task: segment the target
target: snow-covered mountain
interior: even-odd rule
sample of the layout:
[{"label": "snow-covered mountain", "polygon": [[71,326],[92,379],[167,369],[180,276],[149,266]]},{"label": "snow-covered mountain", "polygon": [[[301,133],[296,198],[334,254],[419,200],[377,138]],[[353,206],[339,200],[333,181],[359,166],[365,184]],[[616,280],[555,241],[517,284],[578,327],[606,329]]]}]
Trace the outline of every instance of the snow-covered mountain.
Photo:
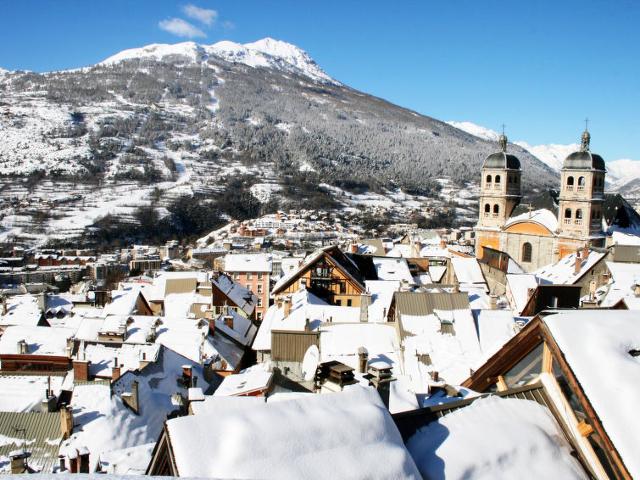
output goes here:
[{"label": "snow-covered mountain", "polygon": [[567,144],[569,145],[555,144],[537,145],[533,146],[524,141],[516,141],[514,143],[524,148],[546,164],[555,170],[560,171],[564,160],[568,155],[579,150],[580,145],[576,144]]},{"label": "snow-covered mountain", "polygon": [[471,122],[465,121],[460,122],[456,121],[448,121],[445,122],[452,126],[468,133],[482,139],[492,141],[497,141],[499,137],[499,133],[493,130],[476,124]]},{"label": "snow-covered mountain", "polygon": [[124,50],[102,61],[99,65],[112,65],[126,60],[141,59],[150,59],[158,61],[172,57],[183,57],[194,63],[202,63],[212,56],[234,63],[242,64],[252,67],[274,68],[283,71],[305,76],[316,81],[337,84],[339,83],[326,74],[306,52],[292,44],[270,38],[265,38],[251,43],[241,44],[230,41],[221,41],[211,45],[204,45],[191,42],[186,42],[175,44],[153,44],[138,48]]}]

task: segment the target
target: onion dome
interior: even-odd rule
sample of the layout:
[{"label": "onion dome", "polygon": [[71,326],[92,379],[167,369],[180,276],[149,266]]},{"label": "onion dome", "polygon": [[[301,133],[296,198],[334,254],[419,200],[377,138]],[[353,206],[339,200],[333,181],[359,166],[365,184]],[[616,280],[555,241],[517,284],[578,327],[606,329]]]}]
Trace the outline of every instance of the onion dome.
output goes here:
[{"label": "onion dome", "polygon": [[572,153],[564,159],[563,169],[570,170],[591,170],[606,171],[605,167],[605,163],[602,157],[597,154],[591,153],[590,148],[591,135],[586,128],[581,137],[581,146],[580,151]]},{"label": "onion dome", "polygon": [[520,160],[515,156],[507,153],[507,148],[508,140],[504,132],[498,139],[501,149],[501,151],[489,155],[484,161],[483,168],[502,169],[520,169]]}]

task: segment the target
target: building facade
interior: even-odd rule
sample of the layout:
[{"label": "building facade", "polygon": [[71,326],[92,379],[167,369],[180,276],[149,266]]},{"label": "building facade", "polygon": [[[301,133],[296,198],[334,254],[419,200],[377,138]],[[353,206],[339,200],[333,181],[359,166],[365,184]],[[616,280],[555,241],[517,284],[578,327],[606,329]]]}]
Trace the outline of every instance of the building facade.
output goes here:
[{"label": "building facade", "polygon": [[506,253],[528,272],[534,271],[546,265],[551,264],[585,246],[605,247],[605,236],[602,230],[605,175],[606,171],[602,157],[590,152],[590,134],[586,130],[582,136],[581,150],[573,153],[564,160],[561,176],[559,204],[557,213],[547,209],[531,210],[516,214],[522,198],[521,183],[522,168],[518,158],[507,153],[507,138],[503,134],[500,138],[501,151],[488,156],[482,167],[479,219],[476,228],[476,257],[483,260],[486,248]]}]

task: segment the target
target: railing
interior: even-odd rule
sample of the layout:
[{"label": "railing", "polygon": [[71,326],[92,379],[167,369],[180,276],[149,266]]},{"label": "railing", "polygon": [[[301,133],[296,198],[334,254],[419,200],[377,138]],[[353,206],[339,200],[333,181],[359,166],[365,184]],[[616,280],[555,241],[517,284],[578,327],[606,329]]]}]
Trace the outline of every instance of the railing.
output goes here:
[{"label": "railing", "polygon": [[581,185],[583,186],[579,185],[577,188],[577,191],[583,191],[585,190],[585,186]]},{"label": "railing", "polygon": [[494,213],[492,214],[493,218],[498,218],[499,214],[498,213]]},{"label": "railing", "polygon": [[573,185],[566,185],[566,190],[569,191],[573,191]]},{"label": "railing", "polygon": [[564,220],[564,224],[571,224],[571,218],[565,218]]},{"label": "railing", "polygon": [[576,225],[581,225],[583,224],[583,220],[581,219],[576,219],[575,222]]}]

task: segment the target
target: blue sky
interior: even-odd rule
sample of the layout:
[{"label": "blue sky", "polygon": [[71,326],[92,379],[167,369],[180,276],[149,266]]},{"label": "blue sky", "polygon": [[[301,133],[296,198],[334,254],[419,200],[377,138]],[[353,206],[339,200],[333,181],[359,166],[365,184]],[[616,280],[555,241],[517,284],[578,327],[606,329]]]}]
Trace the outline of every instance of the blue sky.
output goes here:
[{"label": "blue sky", "polygon": [[[503,122],[510,138],[535,144],[578,142],[585,118],[589,116],[593,149],[608,159],[627,158],[640,159],[640,4],[635,0],[511,0],[368,1],[324,0],[320,2],[247,0],[192,1],[142,0],[0,0],[0,67],[41,71],[90,65],[120,50],[156,42],[171,43],[186,40],[160,28],[160,24],[179,32],[201,35],[192,40],[210,44],[222,39],[248,43],[267,36],[291,42],[306,50],[330,75],[351,86],[442,120],[468,120],[498,131]],[[188,3],[206,10],[215,10],[216,15],[184,10]],[[188,31],[185,21],[197,30]]]}]

